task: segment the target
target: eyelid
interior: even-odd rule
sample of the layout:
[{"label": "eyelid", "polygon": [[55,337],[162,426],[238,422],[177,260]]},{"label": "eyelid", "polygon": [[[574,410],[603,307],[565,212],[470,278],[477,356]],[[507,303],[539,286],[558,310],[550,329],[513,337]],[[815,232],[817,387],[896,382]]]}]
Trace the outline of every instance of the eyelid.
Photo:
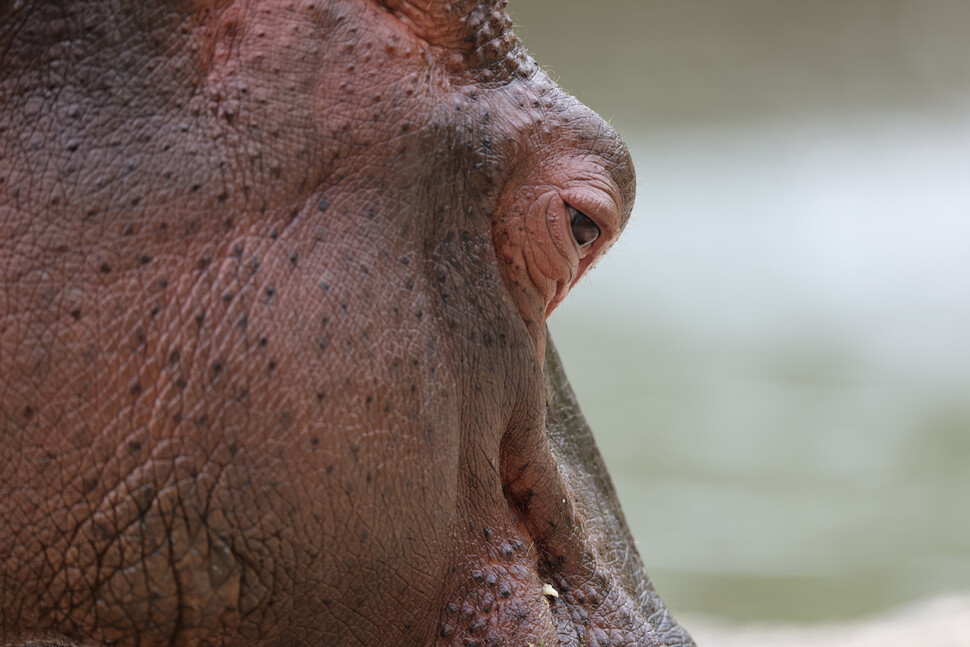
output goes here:
[{"label": "eyelid", "polygon": [[620,215],[617,203],[609,193],[598,187],[587,185],[561,191],[561,197],[566,206],[575,209],[593,221],[600,230],[600,237],[595,244],[602,240],[613,240],[619,233],[621,228]]}]

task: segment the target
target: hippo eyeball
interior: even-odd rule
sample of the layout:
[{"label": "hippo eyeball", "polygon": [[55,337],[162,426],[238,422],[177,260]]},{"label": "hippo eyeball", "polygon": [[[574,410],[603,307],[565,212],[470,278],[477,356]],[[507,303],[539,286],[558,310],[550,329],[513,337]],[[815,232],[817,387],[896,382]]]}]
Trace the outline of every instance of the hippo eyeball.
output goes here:
[{"label": "hippo eyeball", "polygon": [[599,237],[602,232],[595,222],[585,214],[581,212],[572,206],[567,204],[567,208],[569,212],[571,229],[574,238],[581,249],[589,248]]}]

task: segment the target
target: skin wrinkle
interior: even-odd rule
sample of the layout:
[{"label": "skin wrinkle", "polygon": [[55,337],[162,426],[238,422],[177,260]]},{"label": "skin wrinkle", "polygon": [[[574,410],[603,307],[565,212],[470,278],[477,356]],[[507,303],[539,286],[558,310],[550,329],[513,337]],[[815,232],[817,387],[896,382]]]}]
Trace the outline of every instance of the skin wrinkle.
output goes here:
[{"label": "skin wrinkle", "polygon": [[[560,256],[560,264],[568,267],[568,276],[560,276],[556,281],[555,291],[550,304],[546,311],[547,318],[555,306],[565,298],[566,294],[578,278],[577,271],[582,255],[575,240],[571,236],[568,225],[568,213],[565,208],[565,204],[562,204],[562,209],[556,209],[555,215],[546,214],[545,221],[549,239],[553,242],[555,252]],[[559,200],[564,203],[561,196],[556,193]]]},{"label": "skin wrinkle", "polygon": [[[615,229],[608,223],[599,223],[607,235],[596,243],[581,263],[581,270],[574,273],[578,279],[608,248],[628,218],[634,189],[629,153],[616,136],[604,123],[567,96],[564,102],[555,108],[564,118],[561,122],[551,120],[526,122],[528,150],[547,151],[552,147],[578,158],[577,153],[587,156],[578,166],[584,170],[584,180],[608,186],[611,181],[618,183],[621,199],[613,198],[617,203],[614,208],[620,210],[620,227]],[[569,183],[571,174],[562,174],[569,167],[563,165],[565,160],[546,154],[551,159],[541,168],[529,168],[526,172],[548,174],[554,184]],[[534,322],[531,326],[537,347],[541,349],[543,330],[536,324],[544,317],[539,314],[525,314],[526,319]],[[539,312],[549,312],[555,304],[550,288],[536,287],[540,294],[547,294],[546,304]],[[510,289],[521,313],[532,311],[523,302],[520,292],[513,284]],[[533,283],[544,284],[541,268],[530,268]],[[566,144],[576,136],[581,144],[578,151]],[[548,278],[558,281],[560,272],[566,277],[570,269],[556,271]],[[606,175],[588,174],[588,169],[601,168]],[[524,103],[512,92],[505,94],[518,104]],[[544,253],[532,254],[532,258],[556,258]],[[583,127],[587,122],[593,127],[588,136]],[[537,159],[538,153],[526,154],[525,159]],[[519,262],[528,265],[528,251]],[[615,190],[608,189],[606,195],[616,196]],[[545,96],[559,92],[545,90]]]}]

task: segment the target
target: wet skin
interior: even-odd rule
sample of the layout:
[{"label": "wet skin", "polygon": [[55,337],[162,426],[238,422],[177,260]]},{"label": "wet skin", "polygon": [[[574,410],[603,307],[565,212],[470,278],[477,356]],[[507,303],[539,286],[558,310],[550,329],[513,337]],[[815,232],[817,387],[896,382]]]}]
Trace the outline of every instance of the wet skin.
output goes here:
[{"label": "wet skin", "polygon": [[525,54],[499,4],[394,0],[25,2],[0,3],[0,639],[0,644],[166,645],[691,645],[646,581],[604,469],[546,336],[545,317],[616,239],[629,216],[634,194],[633,167],[626,149],[610,126],[552,83]]}]

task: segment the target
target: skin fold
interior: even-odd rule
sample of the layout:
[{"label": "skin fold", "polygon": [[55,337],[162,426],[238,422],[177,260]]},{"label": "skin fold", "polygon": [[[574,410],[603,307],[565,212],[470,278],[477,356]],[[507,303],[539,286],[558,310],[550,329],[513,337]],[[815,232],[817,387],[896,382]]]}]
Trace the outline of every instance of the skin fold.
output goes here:
[{"label": "skin fold", "polygon": [[[269,645],[669,645],[694,644],[669,616],[646,579],[601,460],[546,334],[545,317],[620,235],[635,198],[633,168],[625,146],[605,122],[549,81],[514,36],[502,2],[362,0],[97,0],[0,2],[0,645]],[[600,236],[583,248],[572,238],[570,207],[594,221]]]}]

